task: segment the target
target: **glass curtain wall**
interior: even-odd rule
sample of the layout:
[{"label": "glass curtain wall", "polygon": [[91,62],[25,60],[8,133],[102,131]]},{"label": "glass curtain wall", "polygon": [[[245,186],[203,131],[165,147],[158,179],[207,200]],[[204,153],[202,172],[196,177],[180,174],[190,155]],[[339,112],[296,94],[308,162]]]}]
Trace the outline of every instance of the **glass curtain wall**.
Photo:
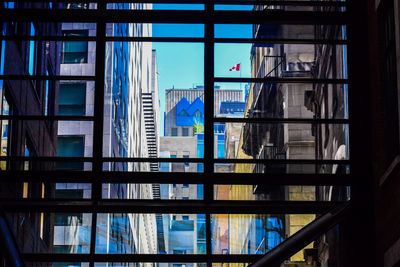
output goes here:
[{"label": "glass curtain wall", "polygon": [[[321,214],[350,199],[349,178],[351,174],[350,160],[346,1],[186,1],[154,1],[143,3],[125,1],[53,2],[5,2],[1,4],[5,15],[1,19],[0,113],[1,155],[0,202],[4,208],[8,222],[27,266],[155,266],[174,267],[246,265],[267,253],[312,222]],[[282,261],[284,266],[315,264],[322,266],[330,259],[326,244],[339,251],[340,231],[329,231],[296,254]]]}]

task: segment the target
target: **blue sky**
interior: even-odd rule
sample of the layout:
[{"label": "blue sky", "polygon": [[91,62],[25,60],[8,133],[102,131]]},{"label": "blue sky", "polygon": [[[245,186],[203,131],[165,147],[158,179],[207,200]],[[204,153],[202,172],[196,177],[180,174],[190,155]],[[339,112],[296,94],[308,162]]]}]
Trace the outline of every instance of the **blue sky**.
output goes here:
[{"label": "blue sky", "polygon": [[[152,47],[156,50],[157,56],[157,65],[160,106],[163,130],[163,114],[165,110],[165,90],[173,88],[178,89],[186,89],[195,87],[197,85],[204,85],[204,45],[200,43],[160,43],[153,42]],[[250,61],[250,54],[251,44],[226,44],[220,43],[215,45],[215,52],[214,65],[216,77],[250,77],[251,70]],[[200,24],[163,24],[153,23],[153,37],[204,37],[204,25]],[[251,38],[252,34],[252,25],[215,25],[215,38]],[[154,4],[153,9],[201,9],[203,5],[186,5]],[[244,89],[244,85],[230,83],[220,84],[223,89]],[[241,62],[241,72],[234,71],[230,72],[229,69]]]}]

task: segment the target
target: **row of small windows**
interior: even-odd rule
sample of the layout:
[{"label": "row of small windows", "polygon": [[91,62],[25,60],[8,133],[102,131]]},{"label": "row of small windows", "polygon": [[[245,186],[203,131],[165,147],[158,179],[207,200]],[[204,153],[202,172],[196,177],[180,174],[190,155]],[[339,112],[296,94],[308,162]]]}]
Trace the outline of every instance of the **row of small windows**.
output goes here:
[{"label": "row of small windows", "polygon": [[[181,136],[189,136],[189,128],[181,128]],[[178,136],[178,128],[174,127],[172,128],[171,129],[171,136]]]}]

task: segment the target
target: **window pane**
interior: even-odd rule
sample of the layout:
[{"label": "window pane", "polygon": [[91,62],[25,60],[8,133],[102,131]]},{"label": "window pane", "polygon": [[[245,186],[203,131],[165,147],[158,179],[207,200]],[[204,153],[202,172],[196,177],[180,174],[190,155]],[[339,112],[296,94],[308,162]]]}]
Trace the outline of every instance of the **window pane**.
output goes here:
[{"label": "window pane", "polygon": [[[11,214],[7,214],[8,222],[14,222],[14,224],[10,223],[14,234],[22,253],[63,253],[61,254],[89,253],[90,247],[90,238],[92,215],[89,213],[19,213]],[[42,236],[32,234],[43,232]],[[33,233],[27,236],[26,232]]]},{"label": "window pane", "polygon": [[212,230],[213,248],[212,250],[214,254],[264,254],[266,253],[281,243],[287,238],[314,220],[316,216],[312,214],[272,214],[268,215],[234,214],[212,214]]},{"label": "window pane", "polygon": [[174,200],[203,200],[203,184],[139,184],[131,183],[129,184],[115,183],[112,184],[103,184],[102,191],[102,198],[105,199],[160,199],[165,200],[169,199]]},{"label": "window pane", "polygon": [[138,253],[145,254],[204,254],[201,244],[206,242],[199,237],[205,236],[205,228],[202,226],[205,225],[204,215],[200,214],[125,214],[98,214],[97,220],[96,245],[96,253],[103,253],[112,254],[116,253],[129,254],[134,254]]},{"label": "window pane", "polygon": [[61,83],[59,91],[59,115],[85,115],[86,103],[86,83]]}]

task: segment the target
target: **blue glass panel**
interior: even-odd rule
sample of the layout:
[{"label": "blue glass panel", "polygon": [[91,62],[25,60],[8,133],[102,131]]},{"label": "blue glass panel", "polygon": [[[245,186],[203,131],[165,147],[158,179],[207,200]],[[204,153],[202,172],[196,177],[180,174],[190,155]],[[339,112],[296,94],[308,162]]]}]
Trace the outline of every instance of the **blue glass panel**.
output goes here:
[{"label": "blue glass panel", "polygon": [[[84,137],[82,136],[78,136],[64,137],[59,136],[58,139],[57,156],[72,157],[83,157],[84,155]],[[83,168],[83,162],[58,162],[57,165],[57,169],[72,170],[82,170]]]},{"label": "blue glass panel", "polygon": [[[29,62],[28,71],[30,75],[34,75],[35,73],[35,41],[30,41],[29,44]],[[30,32],[31,36],[35,36],[35,28],[33,23],[30,23]]]},{"label": "blue glass panel", "polygon": [[59,97],[59,115],[85,115],[86,88],[86,83],[69,83],[67,84],[60,84]]}]

